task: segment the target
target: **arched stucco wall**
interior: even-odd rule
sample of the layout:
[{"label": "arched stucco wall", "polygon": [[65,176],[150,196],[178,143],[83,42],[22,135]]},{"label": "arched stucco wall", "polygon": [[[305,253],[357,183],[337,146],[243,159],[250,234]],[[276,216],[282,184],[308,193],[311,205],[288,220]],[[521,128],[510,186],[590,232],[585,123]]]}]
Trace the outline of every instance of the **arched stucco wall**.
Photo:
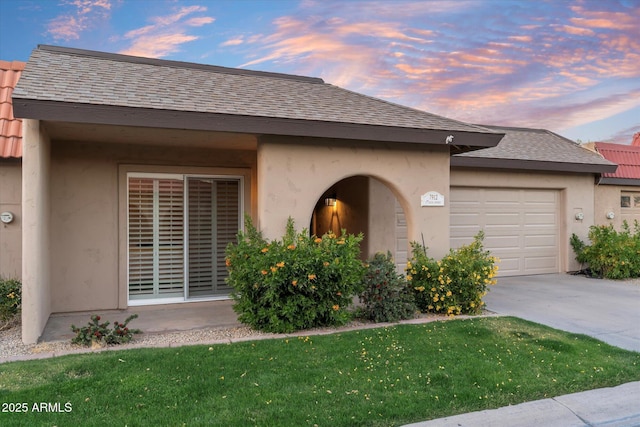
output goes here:
[{"label": "arched stucco wall", "polygon": [[[389,187],[402,206],[406,215],[409,240],[424,241],[430,249],[430,256],[440,257],[447,253],[449,246],[449,151],[447,146],[396,144],[372,142],[367,143],[324,139],[268,136],[260,139],[257,152],[258,225],[266,237],[271,239],[278,238],[284,233],[287,217],[292,216],[298,229],[306,227],[319,197],[334,183],[350,176],[359,175],[374,177]],[[428,191],[437,191],[445,196],[445,206],[433,207],[420,207],[420,196]]]}]

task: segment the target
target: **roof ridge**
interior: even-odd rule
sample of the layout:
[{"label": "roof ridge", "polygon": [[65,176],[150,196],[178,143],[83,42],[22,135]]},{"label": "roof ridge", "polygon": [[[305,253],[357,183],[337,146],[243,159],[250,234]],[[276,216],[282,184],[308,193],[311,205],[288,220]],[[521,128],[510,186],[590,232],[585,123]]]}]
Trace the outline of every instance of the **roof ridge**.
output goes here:
[{"label": "roof ridge", "polygon": [[185,68],[220,73],[236,75],[246,75],[260,77],[264,77],[285,79],[317,84],[325,84],[324,80],[320,78],[272,72],[260,71],[188,62],[135,56],[122,54],[97,51],[40,44],[36,49],[48,52],[110,60],[115,61],[164,67]]}]

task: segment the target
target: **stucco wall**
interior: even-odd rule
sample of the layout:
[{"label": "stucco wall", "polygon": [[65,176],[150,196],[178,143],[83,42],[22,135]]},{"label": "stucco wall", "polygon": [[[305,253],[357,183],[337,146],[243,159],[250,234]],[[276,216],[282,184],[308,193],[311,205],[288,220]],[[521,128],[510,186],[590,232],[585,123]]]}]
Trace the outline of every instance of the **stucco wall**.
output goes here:
[{"label": "stucco wall", "polygon": [[[613,225],[616,230],[620,230],[624,219],[633,227],[633,221],[637,219],[640,223],[640,209],[626,209],[624,213],[622,208],[620,199],[622,192],[631,192],[640,193],[640,187],[635,186],[605,185],[600,184],[595,186],[595,224],[600,225]],[[606,215],[610,212],[613,212],[614,218],[609,220]]]},{"label": "stucco wall", "polygon": [[22,252],[22,221],[21,192],[22,179],[21,175],[22,171],[21,161],[12,160],[6,161],[0,160],[0,212],[11,212],[14,216],[13,222],[9,224],[0,223],[0,277],[7,278],[16,278],[20,279],[22,276]]},{"label": "stucco wall", "polygon": [[[569,244],[570,236],[574,233],[585,240],[590,226],[595,220],[594,201],[594,177],[590,174],[579,175],[575,174],[540,173],[528,171],[495,171],[479,169],[452,168],[451,175],[451,186],[489,187],[498,188],[516,188],[549,189],[560,190],[560,213],[561,235],[559,240],[560,244],[560,265],[562,271],[577,270],[580,266],[575,260],[575,255]],[[578,220],[574,217],[578,212],[583,212],[584,220]]]},{"label": "stucco wall", "polygon": [[449,206],[424,208],[420,206],[420,196],[428,191],[437,191],[449,199],[449,147],[374,143],[362,143],[339,140],[330,141],[307,138],[264,137],[258,143],[258,211],[259,225],[267,238],[278,238],[283,234],[288,215],[292,217],[300,229],[309,223],[314,208],[319,197],[335,183],[347,177],[361,175],[375,178],[386,185],[394,194],[402,206],[407,218],[409,240],[421,240],[422,233],[433,257],[443,256],[449,249]]},{"label": "stucco wall", "polygon": [[245,210],[251,212],[254,198],[251,175],[255,169],[255,151],[236,151],[188,147],[188,141],[183,141],[186,147],[53,141],[51,159],[51,237],[54,247],[51,253],[51,298],[52,312],[61,312],[124,308],[127,300],[126,275],[122,276],[122,270],[126,271],[126,247],[121,237],[126,235],[126,195],[121,194],[127,187],[122,185],[121,172],[123,165],[130,165],[129,170],[172,173],[217,172],[222,167],[248,170],[245,182]]}]

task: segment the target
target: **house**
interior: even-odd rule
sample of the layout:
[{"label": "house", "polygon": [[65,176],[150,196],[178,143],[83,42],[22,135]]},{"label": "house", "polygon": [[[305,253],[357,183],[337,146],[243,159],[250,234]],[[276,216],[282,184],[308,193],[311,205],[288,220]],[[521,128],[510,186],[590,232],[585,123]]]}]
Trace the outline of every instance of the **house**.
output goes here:
[{"label": "house", "polygon": [[615,172],[603,173],[598,180],[595,192],[596,218],[596,224],[606,225],[611,224],[619,230],[625,220],[633,228],[635,220],[640,222],[640,133],[636,133],[631,145],[618,144],[598,142],[594,144],[595,150],[606,159],[619,165]]},{"label": "house", "polygon": [[12,102],[11,95],[24,67],[25,63],[17,61],[0,61],[0,219],[3,219],[0,223],[0,278],[21,278],[21,215],[21,168],[22,146],[22,121],[13,116]]},{"label": "house", "polygon": [[250,215],[268,239],[282,236],[288,217],[317,235],[329,229],[365,233],[362,249],[364,256],[388,249],[406,260],[409,241],[425,242],[432,257],[441,257],[483,227],[489,249],[508,248],[503,256],[506,275],[565,271],[575,267],[567,241],[572,232],[585,236],[594,219],[594,180],[603,173],[615,171],[616,165],[548,131],[487,127],[460,122],[345,90],[315,78],[185,63],[50,46],[39,46],[31,55],[13,95],[14,115],[23,119],[22,220],[23,342],[36,342],[51,313],[125,308],[144,304],[165,304],[226,298],[224,248],[242,225],[243,214]]}]

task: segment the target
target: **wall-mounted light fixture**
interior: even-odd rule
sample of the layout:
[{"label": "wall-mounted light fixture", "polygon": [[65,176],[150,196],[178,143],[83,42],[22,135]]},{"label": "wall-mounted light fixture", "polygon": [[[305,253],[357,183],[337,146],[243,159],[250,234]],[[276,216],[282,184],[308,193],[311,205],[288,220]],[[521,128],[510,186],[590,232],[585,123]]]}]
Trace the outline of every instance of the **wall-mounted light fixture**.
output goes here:
[{"label": "wall-mounted light fixture", "polygon": [[335,194],[332,194],[325,198],[325,205],[328,206],[335,207],[337,204],[337,198]]},{"label": "wall-mounted light fixture", "polygon": [[614,212],[611,212],[611,211],[607,213],[606,216],[607,219],[611,220],[615,218],[615,216]]}]

